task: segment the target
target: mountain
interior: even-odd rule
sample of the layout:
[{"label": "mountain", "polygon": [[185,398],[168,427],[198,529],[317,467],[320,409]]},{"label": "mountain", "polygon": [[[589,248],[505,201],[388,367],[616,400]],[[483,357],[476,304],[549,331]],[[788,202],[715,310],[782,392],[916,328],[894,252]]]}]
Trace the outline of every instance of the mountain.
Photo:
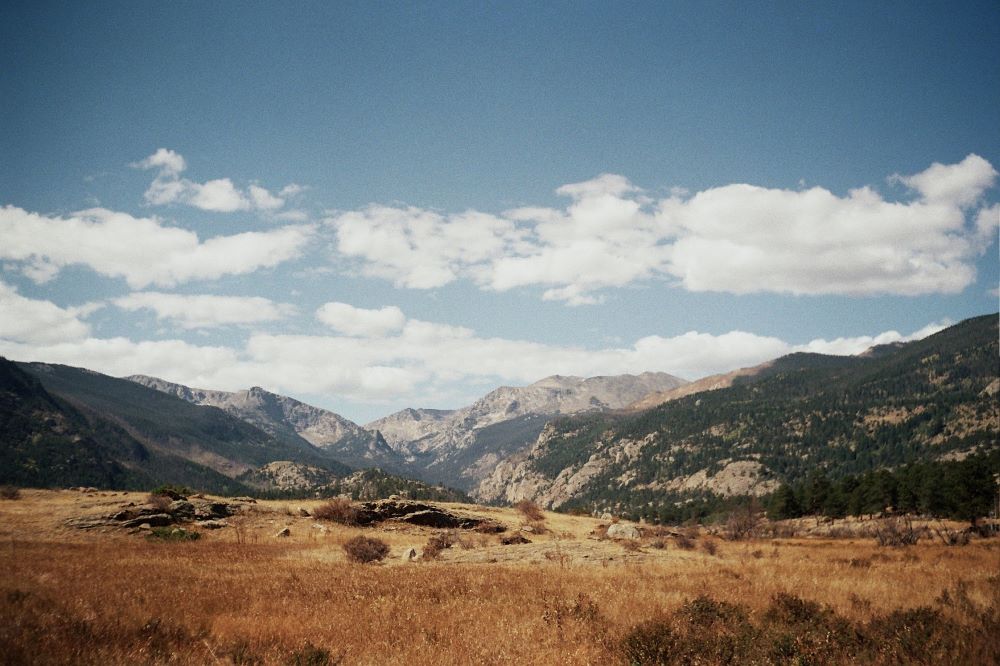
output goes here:
[{"label": "mountain", "polygon": [[647,395],[684,385],[684,380],[664,373],[644,373],[640,375],[582,378],[555,375],[524,387],[500,387],[464,409],[448,410],[407,409],[367,424],[366,429],[379,431],[391,447],[406,459],[412,474],[467,490],[476,488],[481,480],[491,473],[498,462],[530,446],[537,438],[548,421],[559,415],[620,409]]},{"label": "mountain", "polygon": [[306,404],[289,397],[271,393],[259,387],[233,392],[198,389],[143,375],[134,375],[125,379],[197,405],[216,407],[235,417],[253,425],[275,437],[303,442],[322,450],[331,458],[351,467],[380,467],[390,471],[405,472],[406,464],[402,457],[390,447],[378,432],[370,431],[333,412]]},{"label": "mountain", "polygon": [[[151,441],[113,419],[105,418],[83,404],[68,398],[47,386],[34,374],[26,370],[43,371],[40,364],[19,364],[0,358],[0,483],[34,487],[94,486],[103,488],[148,489],[163,483],[189,485],[206,491],[228,494],[244,494],[249,488],[219,472],[164,447],[150,446]],[[58,366],[44,366],[48,374],[62,372]],[[66,368],[67,373],[89,372]]]},{"label": "mountain", "polygon": [[782,482],[802,480],[818,469],[834,479],[921,461],[960,459],[972,453],[996,451],[1000,437],[998,322],[996,314],[970,319],[920,341],[882,347],[854,358],[796,353],[723,381],[727,386],[678,397],[641,412],[586,414],[552,421],[531,447],[500,462],[475,492],[482,500],[511,502],[525,497],[551,507],[595,509],[611,508],[654,517],[659,509],[702,497],[769,493]]}]

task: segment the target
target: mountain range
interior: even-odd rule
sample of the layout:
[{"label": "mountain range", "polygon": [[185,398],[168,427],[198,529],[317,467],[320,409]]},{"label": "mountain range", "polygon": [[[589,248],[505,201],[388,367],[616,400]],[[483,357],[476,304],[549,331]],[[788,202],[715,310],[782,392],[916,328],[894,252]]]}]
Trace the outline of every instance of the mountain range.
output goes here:
[{"label": "mountain range", "polygon": [[997,314],[971,319],[918,342],[880,346],[854,357],[795,354],[691,383],[664,373],[585,378],[554,375],[524,387],[500,387],[460,410],[406,409],[362,426],[332,412],[257,387],[235,392],[200,389],[140,375],[119,379],[82,369],[50,364],[0,362],[0,481],[28,485],[88,485],[129,488],[168,482],[228,493],[337,491],[355,494],[405,490],[412,495],[441,495],[449,485],[485,502],[510,502],[526,498],[550,507],[595,510],[647,511],[700,497],[767,493],[818,468],[836,477],[923,460],[954,459],[996,447],[1000,428],[996,398],[998,386]]}]

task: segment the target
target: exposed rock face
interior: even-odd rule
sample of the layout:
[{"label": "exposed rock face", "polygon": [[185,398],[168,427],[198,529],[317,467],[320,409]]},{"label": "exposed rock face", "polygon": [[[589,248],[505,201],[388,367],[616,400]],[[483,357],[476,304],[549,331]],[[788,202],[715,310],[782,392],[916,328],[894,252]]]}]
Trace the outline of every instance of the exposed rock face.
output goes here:
[{"label": "exposed rock face", "polygon": [[411,465],[423,468],[423,476],[473,491],[504,459],[529,447],[535,440],[547,421],[557,415],[622,408],[651,393],[681,386],[686,381],[664,373],[644,373],[639,375],[588,378],[552,376],[525,387],[500,387],[467,407],[453,411],[408,409],[367,424],[367,429],[380,431],[390,446],[405,457]]},{"label": "exposed rock face", "polygon": [[483,501],[513,503],[525,499],[531,500],[546,508],[557,508],[585,492],[594,483],[607,482],[606,474],[613,468],[626,471],[612,480],[615,484],[637,490],[708,491],[722,496],[745,495],[762,495],[774,491],[779,484],[757,460],[727,460],[720,471],[711,476],[705,468],[693,474],[662,480],[654,484],[637,484],[628,467],[639,460],[643,449],[655,441],[655,432],[640,440],[620,439],[599,443],[590,457],[582,464],[569,465],[552,478],[540,473],[533,468],[532,461],[543,454],[548,443],[556,434],[550,429],[546,429],[530,449],[497,465],[493,472],[480,483],[476,496]]},{"label": "exposed rock face", "polygon": [[232,392],[198,389],[143,375],[133,375],[126,379],[199,405],[217,407],[273,435],[294,434],[313,445],[328,452],[339,461],[355,467],[380,466],[387,469],[398,469],[402,460],[377,432],[370,431],[333,412],[309,405],[289,397],[275,394],[258,387],[242,391]]},{"label": "exposed rock face", "polygon": [[295,491],[307,491],[328,485],[336,481],[337,477],[334,473],[318,467],[287,461],[275,461],[247,473],[240,477],[242,482],[255,487],[268,490]]}]

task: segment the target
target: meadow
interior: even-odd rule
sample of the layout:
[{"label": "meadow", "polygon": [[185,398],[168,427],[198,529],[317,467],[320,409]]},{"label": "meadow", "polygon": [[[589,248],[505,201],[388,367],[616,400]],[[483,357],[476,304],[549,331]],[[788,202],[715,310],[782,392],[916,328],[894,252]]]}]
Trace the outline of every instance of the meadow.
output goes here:
[{"label": "meadow", "polygon": [[[926,538],[909,547],[881,547],[870,537],[794,537],[730,541],[694,528],[619,541],[599,537],[608,521],[549,513],[534,522],[513,509],[444,505],[458,514],[487,517],[508,527],[504,534],[452,533],[454,543],[433,558],[405,559],[409,547],[419,551],[442,530],[389,523],[361,529],[312,518],[318,501],[261,501],[250,505],[223,529],[200,531],[198,540],[157,539],[140,530],[81,530],[66,526],[67,518],[107,513],[127,502],[145,502],[145,494],[24,490],[19,499],[0,501],[0,653],[5,664],[360,664],[927,663],[989,664],[1000,660],[1000,538],[974,538],[965,546],[951,546]],[[389,556],[374,565],[349,562],[341,545],[358,534],[379,538],[389,545]],[[530,543],[502,546],[499,540],[523,527]]]}]

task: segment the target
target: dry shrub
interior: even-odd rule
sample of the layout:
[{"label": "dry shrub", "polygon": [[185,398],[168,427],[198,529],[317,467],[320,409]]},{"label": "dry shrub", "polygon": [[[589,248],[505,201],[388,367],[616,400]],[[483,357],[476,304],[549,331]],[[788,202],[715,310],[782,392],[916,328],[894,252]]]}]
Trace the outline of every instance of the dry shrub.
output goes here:
[{"label": "dry shrub", "polygon": [[704,552],[712,556],[716,555],[717,551],[717,545],[715,541],[708,538],[706,538],[701,541],[701,546]]},{"label": "dry shrub", "polygon": [[350,561],[360,563],[367,563],[378,562],[384,559],[388,554],[390,550],[390,546],[380,539],[362,536],[357,536],[343,543],[342,547]]},{"label": "dry shrub", "polygon": [[326,520],[350,526],[357,526],[360,513],[351,501],[345,498],[334,498],[318,506],[313,512],[313,517],[320,520]]},{"label": "dry shrub", "polygon": [[344,654],[334,655],[328,650],[313,645],[307,642],[305,646],[293,653],[289,658],[287,662],[288,666],[337,666],[343,662]]},{"label": "dry shrub", "polygon": [[151,493],[147,498],[147,504],[159,511],[166,512],[172,502],[173,501],[169,495],[157,493]]},{"label": "dry shrub", "polygon": [[651,547],[656,549],[663,550],[667,548],[667,540],[661,537],[658,537],[653,539],[650,543]]},{"label": "dry shrub", "polygon": [[600,524],[592,530],[590,534],[600,540],[604,540],[607,539],[607,533],[609,526],[604,524]]},{"label": "dry shrub", "polygon": [[527,499],[523,499],[514,504],[514,508],[520,512],[528,521],[544,521],[545,517],[541,508],[534,502]]},{"label": "dry shrub", "polygon": [[17,500],[21,498],[21,493],[18,487],[11,485],[2,485],[0,488],[0,499],[7,500]]},{"label": "dry shrub", "polygon": [[425,545],[423,550],[422,559],[429,560],[437,559],[443,550],[451,548],[458,540],[455,534],[451,532],[445,532],[435,535],[429,538]]},{"label": "dry shrub", "polygon": [[971,537],[970,531],[966,530],[957,530],[950,528],[939,522],[938,526],[933,529],[934,534],[941,540],[944,545],[951,546],[965,546],[969,544]]},{"label": "dry shrub", "polygon": [[915,545],[919,540],[919,532],[915,530],[910,519],[893,518],[884,521],[879,525],[874,528],[874,536],[879,546],[899,547]]},{"label": "dry shrub", "polygon": [[637,540],[628,539],[620,541],[624,550],[628,552],[641,552],[641,543]]},{"label": "dry shrub", "polygon": [[686,533],[682,533],[675,538],[675,542],[678,547],[683,550],[691,550],[695,548],[695,543],[693,539]]},{"label": "dry shrub", "polygon": [[728,540],[743,540],[757,536],[763,516],[763,512],[758,502],[753,498],[747,505],[739,508],[730,513],[723,528],[723,536]]},{"label": "dry shrub", "polygon": [[475,531],[481,534],[498,534],[506,531],[506,526],[499,522],[487,519],[482,521],[474,527],[474,532]]}]

